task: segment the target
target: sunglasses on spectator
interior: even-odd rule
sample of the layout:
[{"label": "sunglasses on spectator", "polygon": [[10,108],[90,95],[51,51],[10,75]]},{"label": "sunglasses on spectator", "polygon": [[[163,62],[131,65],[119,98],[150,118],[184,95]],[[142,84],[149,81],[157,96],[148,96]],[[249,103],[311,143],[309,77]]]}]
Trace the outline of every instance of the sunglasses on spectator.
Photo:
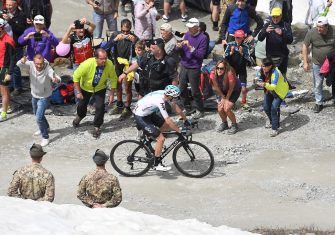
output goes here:
[{"label": "sunglasses on spectator", "polygon": [[224,71],[225,67],[216,67],[217,70]]},{"label": "sunglasses on spectator", "polygon": [[121,30],[121,32],[125,34],[130,33],[130,30]]}]

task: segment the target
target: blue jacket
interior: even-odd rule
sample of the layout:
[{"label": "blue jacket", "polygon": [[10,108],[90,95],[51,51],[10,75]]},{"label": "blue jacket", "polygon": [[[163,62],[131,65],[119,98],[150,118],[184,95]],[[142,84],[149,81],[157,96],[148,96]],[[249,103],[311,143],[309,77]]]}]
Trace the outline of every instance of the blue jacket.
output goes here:
[{"label": "blue jacket", "polygon": [[[261,17],[257,14],[255,10],[249,6],[248,5],[243,9],[238,8],[238,6],[234,4],[230,5],[229,5],[224,15],[221,26],[221,30],[220,35],[222,40],[226,39],[226,33],[233,35],[236,30],[241,29],[246,33],[255,37],[261,29],[263,25],[263,21]],[[253,33],[252,30],[251,32],[249,25],[250,23],[249,18],[251,18],[255,20],[257,25]]]}]

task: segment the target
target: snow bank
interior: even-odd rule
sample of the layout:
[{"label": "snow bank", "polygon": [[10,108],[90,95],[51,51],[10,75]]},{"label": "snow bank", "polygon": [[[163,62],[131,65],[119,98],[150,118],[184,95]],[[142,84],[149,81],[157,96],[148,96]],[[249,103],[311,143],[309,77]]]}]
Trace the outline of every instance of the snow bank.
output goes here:
[{"label": "snow bank", "polygon": [[[293,24],[298,23],[303,23],[304,25],[306,15],[307,13],[309,0],[293,0]],[[258,2],[256,10],[262,12],[269,13],[269,0],[263,0]],[[329,19],[330,24],[335,25],[335,1],[334,4],[331,6],[329,14],[327,15],[328,21]]]},{"label": "snow bank", "polygon": [[121,207],[110,209],[92,209],[78,205],[59,205],[46,202],[39,202],[1,196],[0,199],[0,234],[33,234],[31,235],[41,234],[45,235],[52,234],[69,234],[74,235],[85,234],[90,235],[109,234],[126,235],[139,234],[148,235],[154,234],[165,235],[201,235],[205,234],[210,235],[248,235],[252,233],[242,231],[238,229],[230,228],[226,226],[214,227],[208,224],[200,222],[195,219],[181,220],[177,221],[163,218],[155,215],[148,215],[143,213],[130,211]]}]

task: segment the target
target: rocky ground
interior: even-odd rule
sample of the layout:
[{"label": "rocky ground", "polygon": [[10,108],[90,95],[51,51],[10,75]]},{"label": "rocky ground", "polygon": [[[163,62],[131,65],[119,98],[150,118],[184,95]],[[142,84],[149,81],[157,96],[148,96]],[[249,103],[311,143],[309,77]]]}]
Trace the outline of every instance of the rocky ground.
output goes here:
[{"label": "rocky ground", "polygon": [[[335,108],[331,101],[327,101],[324,110],[318,114],[312,113],[313,98],[310,73],[305,73],[296,62],[287,75],[297,87],[297,90],[310,90],[287,101],[288,107],[282,107],[281,127],[280,134],[274,138],[269,137],[269,130],[264,128],[266,118],[261,111],[262,91],[251,90],[248,94],[251,110],[247,111],[240,109],[237,104],[236,110],[240,131],[232,136],[214,131],[220,120],[216,112],[207,112],[205,118],[200,120],[199,128],[194,130],[194,139],[203,143],[210,148],[215,157],[215,168],[209,176],[201,179],[193,179],[182,176],[173,166],[171,172],[163,173],[149,171],[145,176],[138,178],[119,177],[123,192],[123,201],[121,206],[129,209],[176,219],[195,218],[217,226],[222,224],[249,230],[261,227],[270,228],[296,228],[312,226],[321,230],[334,230],[335,202],[334,144]],[[116,116],[106,115],[102,136],[95,140],[90,133],[93,116],[88,116],[79,129],[73,129],[71,123],[74,117],[75,106],[52,106],[47,116],[51,126],[50,143],[45,149],[48,153],[42,164],[54,173],[56,180],[56,194],[55,203],[67,203],[82,204],[76,198],[77,185],[81,177],[94,168],[91,156],[98,147],[108,153],[117,142],[124,139],[135,138],[136,132],[131,121],[119,122]],[[34,117],[31,112],[29,90],[20,98],[13,98],[12,107],[16,109],[8,121],[0,123],[1,162],[0,169],[0,195],[5,195],[14,170],[29,162],[28,150],[32,143],[41,141],[39,137],[31,137],[37,128]],[[250,69],[250,85],[255,71]],[[299,53],[299,42],[295,47],[297,57]],[[329,98],[332,94],[326,89],[325,96]],[[107,169],[116,174],[109,163]],[[301,110],[293,115],[289,113],[297,110]],[[169,156],[168,164],[173,164]],[[208,21],[209,16],[202,16]],[[183,27],[176,22],[177,27]]]}]

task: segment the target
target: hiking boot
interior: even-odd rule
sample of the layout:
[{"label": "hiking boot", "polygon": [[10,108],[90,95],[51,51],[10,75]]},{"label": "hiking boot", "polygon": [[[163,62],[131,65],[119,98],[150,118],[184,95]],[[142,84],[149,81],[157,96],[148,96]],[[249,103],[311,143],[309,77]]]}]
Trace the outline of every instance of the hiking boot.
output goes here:
[{"label": "hiking boot", "polygon": [[49,143],[49,139],[45,139],[43,137],[40,145],[43,147],[47,146]]},{"label": "hiking boot", "polygon": [[272,130],[270,134],[270,137],[274,137],[278,135],[279,134],[278,130]]},{"label": "hiking boot", "polygon": [[169,17],[165,15],[164,16],[163,14],[162,19],[164,23],[168,23],[169,19]]},{"label": "hiking boot", "polygon": [[218,132],[222,132],[229,129],[228,123],[226,122],[222,122],[218,127],[216,130]]},{"label": "hiking boot", "polygon": [[197,110],[196,111],[192,116],[193,119],[200,119],[200,118],[204,117],[204,112],[201,112]]},{"label": "hiking boot", "polygon": [[94,138],[99,138],[99,137],[101,134],[101,129],[96,127],[94,127],[92,135]]},{"label": "hiking boot", "polygon": [[242,109],[246,111],[250,111],[251,110],[250,106],[246,103],[241,103],[241,105]]},{"label": "hiking boot", "polygon": [[120,118],[119,116],[119,121],[123,121],[132,115],[132,112],[129,108],[125,107],[122,111]]},{"label": "hiking boot", "polygon": [[318,113],[323,109],[323,105],[321,105],[315,104],[314,108],[313,109],[314,113]]},{"label": "hiking boot", "polygon": [[80,127],[79,126],[81,119],[79,116],[76,116],[72,123],[74,128]]},{"label": "hiking boot", "polygon": [[270,121],[268,120],[266,120],[265,128],[267,128],[267,129],[272,127],[272,125]]},{"label": "hiking boot", "polygon": [[188,17],[188,16],[186,13],[185,15],[181,15],[181,18],[182,22],[186,22]]},{"label": "hiking boot", "polygon": [[121,114],[123,110],[123,106],[121,107],[120,107],[116,105],[114,107],[113,106],[109,112],[109,115],[114,115]]},{"label": "hiking boot", "polygon": [[157,171],[161,171],[165,172],[171,170],[171,167],[169,166],[165,166],[161,163],[157,164],[159,165],[153,167],[153,169]]},{"label": "hiking boot", "polygon": [[232,135],[238,132],[238,127],[236,122],[234,125],[233,123],[231,127],[228,131],[228,134],[231,135]]},{"label": "hiking boot", "polygon": [[130,13],[132,10],[132,4],[130,3],[126,3],[124,6],[124,8],[125,12]]}]

